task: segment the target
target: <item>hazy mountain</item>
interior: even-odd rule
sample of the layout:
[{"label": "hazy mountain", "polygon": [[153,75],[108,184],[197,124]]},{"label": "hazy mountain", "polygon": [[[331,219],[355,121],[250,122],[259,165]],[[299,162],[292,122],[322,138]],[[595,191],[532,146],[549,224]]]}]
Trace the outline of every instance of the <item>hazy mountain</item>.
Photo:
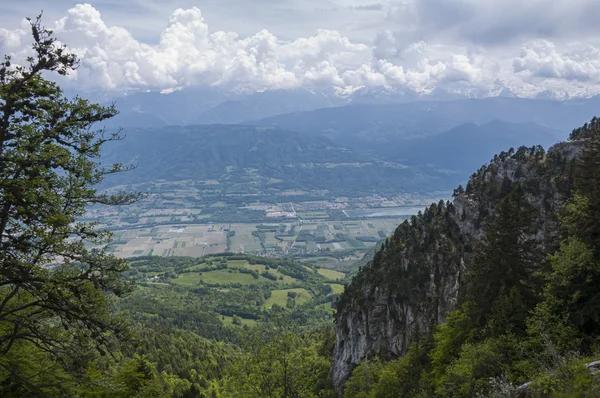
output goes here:
[{"label": "hazy mountain", "polygon": [[121,114],[107,121],[107,125],[113,127],[156,127],[170,125],[179,125],[192,123],[205,111],[238,95],[230,91],[209,87],[205,88],[198,88],[179,90],[168,93],[163,93],[155,91],[128,93],[109,99],[104,98],[103,104],[114,103]]},{"label": "hazy mountain", "polygon": [[491,159],[495,153],[525,145],[529,146],[539,144],[548,147],[560,138],[559,131],[530,122],[517,124],[495,121],[483,125],[465,124],[436,135],[399,140],[380,145],[377,157],[358,150],[347,149],[325,137],[287,131],[275,128],[237,125],[222,125],[126,129],[126,140],[110,144],[105,153],[105,161],[112,162],[136,163],[139,167],[134,171],[109,178],[108,183],[139,183],[160,180],[178,181],[183,180],[217,180],[238,190],[264,191],[271,189],[327,190],[336,195],[380,193],[443,190],[454,184],[464,183],[470,172]]},{"label": "hazy mountain", "polygon": [[517,124],[500,121],[494,121],[483,125],[477,125],[472,123],[461,125],[441,134],[405,141],[385,154],[389,157],[395,157],[410,165],[425,167],[433,173],[449,174],[447,178],[453,178],[458,183],[462,182],[470,171],[477,169],[492,158],[497,153],[522,146],[542,145],[546,149],[566,136],[559,131],[530,122]]},{"label": "hazy mountain", "polygon": [[205,111],[194,121],[198,124],[232,124],[242,122],[246,120],[254,120],[281,114],[302,111],[308,111],[317,109],[343,105],[347,104],[347,100],[337,96],[329,90],[313,90],[299,89],[297,90],[284,90],[257,92],[240,99],[230,100],[221,103]]},{"label": "hazy mountain", "polygon": [[[324,108],[353,105],[360,106],[386,106],[394,109],[400,104],[410,110],[420,112],[431,107],[437,112],[453,112],[457,106],[463,116],[457,124],[445,125],[441,131],[465,122],[486,122],[496,119],[519,122],[530,121],[540,122],[538,114],[545,115],[556,107],[565,109],[573,106],[577,107],[591,100],[558,101],[554,100],[526,100],[514,97],[513,93],[505,89],[494,92],[479,92],[451,93],[441,89],[435,89],[429,92],[417,92],[405,89],[379,88],[362,88],[347,90],[319,87],[284,90],[246,91],[233,91],[225,87],[205,87],[203,88],[184,88],[167,93],[155,91],[128,93],[110,97],[105,93],[89,93],[89,96],[100,102],[107,103],[115,102],[122,114],[108,122],[110,126],[131,127],[221,123],[228,124],[261,119],[281,114],[308,111]],[[537,116],[536,120],[519,117],[512,119],[504,119],[504,113],[519,115],[531,112]],[[465,113],[481,113],[490,116],[481,120],[474,117],[464,118]],[[441,109],[433,104],[440,103],[449,103]],[[495,113],[488,107],[500,106]],[[360,113],[368,116],[370,111],[364,110]],[[569,122],[563,122],[562,126],[570,126]],[[484,98],[468,100],[464,98]],[[577,118],[576,123],[583,121]]]},{"label": "hazy mountain", "polygon": [[535,100],[506,97],[430,102],[425,101],[386,105],[355,105],[311,111],[286,114],[246,123],[263,126],[274,126],[301,132],[315,136],[323,136],[329,138],[337,144],[370,152],[374,154],[384,154],[387,159],[396,159],[388,153],[396,149],[402,141],[439,134],[466,123],[483,124],[498,120],[514,123],[524,123],[531,122],[564,132],[564,137],[571,126],[581,124],[592,117],[600,107],[600,97],[581,100],[562,101],[544,100]]},{"label": "hazy mountain", "polygon": [[358,152],[340,147],[323,137],[312,137],[297,133],[271,128],[259,128],[250,126],[213,125],[126,130],[127,139],[106,146],[104,162],[114,162],[133,163],[139,166],[133,171],[112,176],[105,181],[110,185],[138,183],[161,180],[175,181],[188,180],[198,181],[216,180],[230,191],[245,192],[294,189],[311,190],[328,190],[332,196],[347,195],[353,196],[376,193],[382,194],[407,191],[424,191],[448,188],[449,184],[441,179],[421,174],[417,169],[387,162],[382,162]]},{"label": "hazy mountain", "polygon": [[97,92],[89,95],[104,104],[115,103],[121,114],[107,122],[110,127],[156,127],[170,125],[208,124],[230,124],[273,116],[284,113],[312,110],[328,107],[347,105],[351,100],[336,95],[332,90],[310,90],[306,89],[288,90],[270,90],[259,92],[234,91],[212,87],[188,88],[166,93],[156,91],[125,93],[114,98],[107,98]]}]

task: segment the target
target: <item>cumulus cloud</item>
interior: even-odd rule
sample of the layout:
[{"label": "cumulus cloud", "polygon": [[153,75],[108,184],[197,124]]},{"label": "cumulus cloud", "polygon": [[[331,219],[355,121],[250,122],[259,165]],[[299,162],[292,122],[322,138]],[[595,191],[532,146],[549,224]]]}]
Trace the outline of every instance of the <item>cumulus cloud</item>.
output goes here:
[{"label": "cumulus cloud", "polygon": [[583,82],[600,83],[600,49],[589,45],[585,45],[578,43],[569,45],[564,52],[559,51],[553,43],[545,40],[537,40],[526,43],[521,50],[520,56],[514,59],[513,64],[514,69],[516,73],[524,72],[532,77],[546,79],[560,79],[573,80]]},{"label": "cumulus cloud", "polygon": [[[429,25],[456,37],[466,36],[463,31],[476,31],[481,24],[473,22],[473,18],[496,2],[476,2],[472,0],[458,0],[451,6],[444,0],[416,0],[394,3],[386,9],[381,2],[352,6],[357,9],[382,12],[382,18],[398,23],[393,29],[380,31],[372,41],[356,42],[335,30],[319,29],[312,35],[284,41],[266,29],[244,37],[235,32],[212,31],[199,8],[177,9],[172,13],[157,40],[151,43],[140,40],[125,28],[107,24],[98,10],[89,4],[77,4],[53,25],[56,36],[81,58],[81,66],[68,79],[76,88],[112,90],[131,89],[159,89],[167,92],[181,87],[209,85],[259,90],[266,89],[288,89],[303,86],[324,86],[346,89],[354,87],[394,87],[419,91],[442,87],[452,91],[497,90],[499,85],[506,85],[516,92],[536,93],[549,88],[580,92],[585,83],[587,92],[600,86],[600,50],[595,46],[578,44],[557,44],[547,40],[529,40],[515,45],[513,50],[489,48],[469,40],[442,40],[425,33]],[[9,30],[0,28],[0,53],[12,54],[16,60],[24,60],[28,53],[29,29],[24,22],[18,29]],[[423,21],[425,4],[431,12],[428,22]]]},{"label": "cumulus cloud", "polygon": [[[246,86],[254,88],[290,88],[299,86],[304,81],[320,81],[329,76],[330,83],[343,84],[333,64],[346,68],[359,65],[371,55],[368,46],[351,42],[336,31],[320,30],[313,36],[286,42],[281,41],[265,29],[245,39],[232,32],[211,32],[199,8],[177,10],[171,15],[157,45],[148,45],[137,40],[124,28],[106,25],[98,11],[89,4],[80,4],[68,10],[67,15],[56,22],[55,33],[60,40],[69,44],[69,48],[81,58],[81,67],[70,77],[78,83],[91,88],[156,87],[164,88],[193,85],[222,85]],[[22,51],[22,42],[27,40],[27,30],[10,31],[3,29],[0,33],[0,45],[3,50],[18,56]]]},{"label": "cumulus cloud", "polygon": [[29,35],[30,30],[28,21],[23,21],[20,28],[13,30],[8,30],[4,28],[0,28],[0,48],[5,54],[10,55],[17,56],[25,54],[29,38],[28,33]]},{"label": "cumulus cloud", "polygon": [[494,83],[500,70],[500,65],[488,57],[484,51],[473,51],[461,46],[451,46],[438,44],[430,45],[423,41],[416,42],[403,47],[402,42],[398,40],[394,34],[388,31],[380,33],[375,40],[373,48],[373,57],[376,61],[377,69],[385,76],[388,81],[407,86],[414,90],[418,90],[425,87],[445,86],[460,87],[491,87]]}]

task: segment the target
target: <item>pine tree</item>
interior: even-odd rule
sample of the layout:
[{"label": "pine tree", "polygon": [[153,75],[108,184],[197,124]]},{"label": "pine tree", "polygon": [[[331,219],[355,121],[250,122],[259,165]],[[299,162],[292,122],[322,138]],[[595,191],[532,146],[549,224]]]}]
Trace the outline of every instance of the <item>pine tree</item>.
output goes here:
[{"label": "pine tree", "polygon": [[593,119],[584,131],[585,133],[580,133],[579,136],[584,136],[587,140],[584,151],[575,169],[575,187],[578,194],[586,199],[587,203],[586,215],[577,222],[573,227],[571,232],[594,248],[597,258],[600,258],[600,119]]},{"label": "pine tree", "polygon": [[[539,267],[542,257],[533,237],[536,231],[534,227],[535,213],[534,209],[527,201],[521,186],[517,183],[511,191],[499,204],[497,208],[497,214],[487,225],[485,229],[485,243],[480,244],[476,251],[472,268],[468,276],[467,300],[471,303],[469,308],[474,319],[480,326],[485,326],[490,319],[494,318],[513,319],[509,314],[503,312],[502,317],[494,317],[497,311],[514,311],[519,313],[523,312],[521,308],[508,309],[503,303],[507,297],[519,297],[523,305],[533,307],[535,299],[534,288],[528,284],[534,271]],[[517,322],[511,321],[509,325],[498,326],[502,332],[513,327],[518,332],[525,332],[524,318]]]}]

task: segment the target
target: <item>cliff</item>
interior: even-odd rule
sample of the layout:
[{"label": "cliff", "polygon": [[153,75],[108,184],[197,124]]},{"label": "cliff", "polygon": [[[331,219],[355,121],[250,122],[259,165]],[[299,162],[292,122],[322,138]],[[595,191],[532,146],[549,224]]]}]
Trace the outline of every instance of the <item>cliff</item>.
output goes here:
[{"label": "cliff", "polygon": [[522,187],[528,201],[535,208],[537,232],[535,237],[540,246],[548,248],[557,245],[556,214],[568,198],[572,189],[572,173],[574,161],[582,152],[586,141],[558,143],[546,152],[541,147],[521,148],[516,151],[503,152],[471,176],[466,188],[458,187],[451,202],[433,204],[425,211],[400,225],[393,235],[353,279],[340,299],[336,316],[336,338],[331,375],[337,390],[341,392],[352,371],[361,361],[377,356],[387,360],[404,355],[409,346],[416,338],[432,331],[437,324],[445,321],[446,315],[460,304],[464,293],[465,277],[471,264],[473,247],[484,239],[484,227],[488,218],[494,216],[496,205],[517,183]]}]

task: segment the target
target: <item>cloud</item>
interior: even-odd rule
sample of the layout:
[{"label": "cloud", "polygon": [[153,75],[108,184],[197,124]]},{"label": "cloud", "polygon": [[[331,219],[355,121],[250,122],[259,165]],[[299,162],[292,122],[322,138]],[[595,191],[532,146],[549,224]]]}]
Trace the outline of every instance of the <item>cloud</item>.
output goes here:
[{"label": "cloud", "polygon": [[110,89],[145,86],[166,88],[176,86],[205,85],[230,85],[254,88],[290,88],[299,86],[305,79],[313,79],[323,63],[338,64],[351,64],[363,54],[363,58],[369,54],[368,46],[353,43],[335,31],[321,30],[311,37],[300,38],[290,42],[283,42],[265,29],[243,40],[236,33],[219,31],[211,33],[200,10],[196,8],[177,10],[171,15],[157,45],[149,45],[138,41],[124,28],[106,26],[98,11],[89,4],[74,6],[56,25],[55,34],[82,58],[82,64],[73,77],[80,84]]},{"label": "cloud", "polygon": [[379,34],[374,41],[373,54],[378,70],[385,76],[388,81],[417,90],[429,87],[442,86],[458,88],[477,87],[481,88],[493,86],[498,73],[500,73],[500,65],[492,59],[483,51],[472,51],[465,47],[436,44],[430,45],[423,41],[416,42],[406,46],[399,42],[394,34],[388,31]]},{"label": "cloud", "polygon": [[362,11],[383,11],[385,8],[384,4],[378,3],[371,3],[373,4],[368,4],[356,6],[351,7],[355,10]]},{"label": "cloud", "polygon": [[28,37],[30,30],[28,21],[23,21],[20,28],[12,30],[9,30],[4,28],[0,28],[0,50],[3,50],[4,53],[10,55],[15,55],[19,53],[24,53],[28,44],[29,36]]},{"label": "cloud", "polygon": [[561,79],[600,84],[600,49],[590,45],[585,45],[578,43],[569,45],[564,52],[559,51],[553,43],[546,40],[536,40],[525,43],[521,50],[519,57],[515,58],[513,62],[514,71],[517,73],[525,72],[531,77],[545,79]]},{"label": "cloud", "polygon": [[[71,77],[72,82],[87,88],[117,89],[154,87],[165,89],[183,86],[206,85],[220,85],[261,89],[295,88],[302,85],[315,84],[334,86],[380,86],[404,84],[411,88],[453,80],[471,81],[475,68],[468,65],[469,59],[463,56],[455,55],[429,62],[426,43],[417,43],[399,52],[395,50],[391,57],[385,57],[384,44],[376,46],[376,51],[364,44],[353,42],[336,31],[321,29],[311,36],[283,42],[267,30],[262,30],[251,36],[242,39],[235,32],[211,32],[199,8],[177,9],[171,16],[156,45],[150,45],[137,40],[123,27],[107,26],[98,10],[88,4],[77,4],[55,23],[55,34],[81,57],[81,66]],[[0,30],[4,50],[10,51],[21,50],[27,34],[25,28],[14,31]],[[405,66],[389,64],[399,59]],[[390,58],[385,62],[378,62],[383,58]]]},{"label": "cloud", "polygon": [[[437,87],[459,92],[478,90],[498,91],[504,85],[523,95],[532,95],[550,88],[567,92],[600,92],[600,50],[592,45],[560,43],[538,38],[499,47],[479,44],[467,33],[483,29],[483,23],[473,22],[477,15],[494,10],[498,2],[459,0],[452,5],[444,0],[421,0],[410,2],[395,3],[384,7],[384,3],[347,4],[343,6],[382,12],[381,18],[398,23],[393,29],[382,30],[371,40],[360,42],[351,39],[336,30],[319,29],[313,34],[285,40],[264,29],[246,36],[231,31],[211,30],[201,10],[195,7],[175,10],[154,40],[142,40],[126,28],[108,24],[98,10],[89,4],[78,4],[68,10],[53,26],[56,36],[81,58],[81,65],[68,79],[68,83],[78,89],[97,90],[135,90],[156,89],[166,91],[193,86],[217,86],[258,90],[267,89],[289,89],[304,86],[325,86],[345,89],[355,87],[383,87],[427,91]],[[11,30],[0,28],[0,53],[12,54],[17,61],[26,59],[30,40],[26,23]],[[428,31],[433,26],[448,36],[441,37]],[[423,13],[425,9],[430,11],[428,23]],[[546,0],[533,0],[536,4]],[[498,8],[499,18],[503,15]]]},{"label": "cloud", "polygon": [[468,42],[489,45],[504,45],[512,41],[522,41],[534,38],[544,38],[550,40],[562,40],[571,41],[597,37],[597,22],[600,18],[600,9],[596,0],[572,0],[568,1],[542,0],[407,0],[393,3],[388,6],[386,19],[391,23],[399,25],[399,31],[403,31],[409,36],[408,40],[429,40],[438,39]]}]

